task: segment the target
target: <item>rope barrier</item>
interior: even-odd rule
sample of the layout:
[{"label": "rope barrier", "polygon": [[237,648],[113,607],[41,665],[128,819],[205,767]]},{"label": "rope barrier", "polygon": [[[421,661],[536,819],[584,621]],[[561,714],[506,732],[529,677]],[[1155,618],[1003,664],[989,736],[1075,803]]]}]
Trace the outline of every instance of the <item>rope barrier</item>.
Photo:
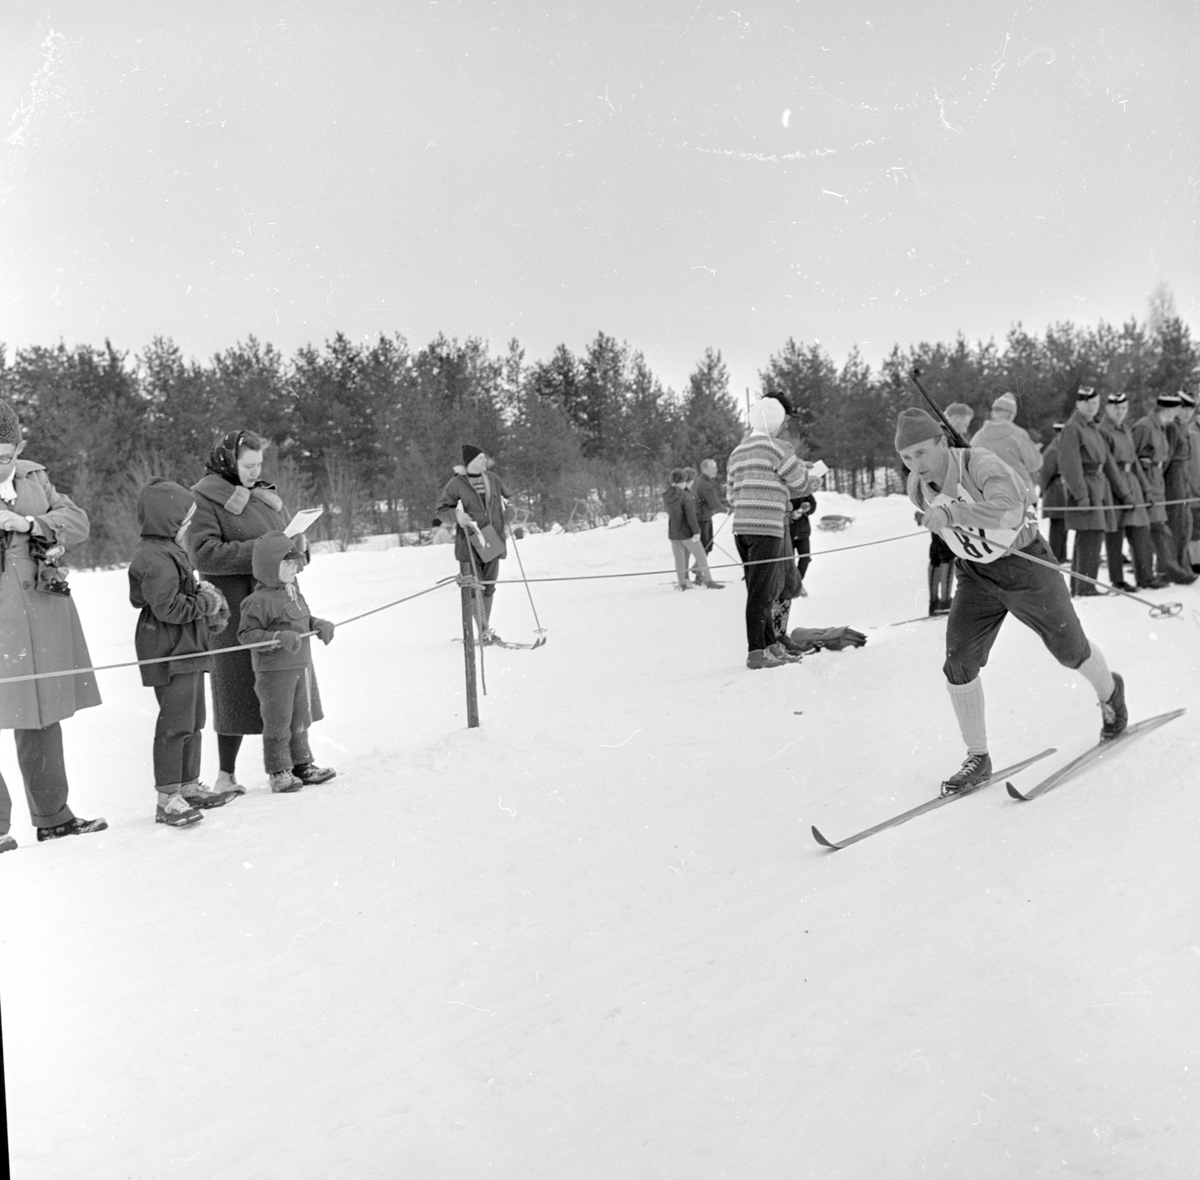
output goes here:
[{"label": "rope barrier", "polygon": [[[90,666],[4,678],[0,678],[0,685],[24,682],[118,669],[184,661],[263,648],[273,648],[279,645],[275,641],[261,641],[251,644],[241,644],[199,652],[189,653],[95,666]],[[433,586],[351,617],[334,625],[340,627],[432,592],[456,581],[455,575],[440,580]],[[315,631],[302,633],[300,637],[312,637],[316,635]]]},{"label": "rope barrier", "polygon": [[[672,568],[643,571],[637,571],[602,574],[563,576],[552,576],[523,579],[528,582],[549,582],[599,580],[626,577],[661,576],[666,574],[675,575],[676,570]],[[808,556],[813,558],[906,539],[927,534],[927,529],[919,531],[846,546],[812,552]],[[710,569],[744,568],[744,566],[774,564],[796,560],[796,554],[786,554],[779,557],[745,562],[738,561],[717,565],[710,564]],[[497,579],[492,585],[518,584],[522,579]]]}]

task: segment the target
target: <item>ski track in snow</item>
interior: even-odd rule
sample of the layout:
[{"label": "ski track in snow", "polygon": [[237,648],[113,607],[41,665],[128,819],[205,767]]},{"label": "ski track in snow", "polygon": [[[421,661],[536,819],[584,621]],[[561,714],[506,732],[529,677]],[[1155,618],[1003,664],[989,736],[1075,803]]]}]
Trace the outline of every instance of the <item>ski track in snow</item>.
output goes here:
[{"label": "ski track in snow", "polygon": [[[675,594],[661,576],[532,586],[549,643],[537,652],[487,649],[481,729],[466,730],[458,592],[445,589],[346,627],[314,654],[327,718],[312,729],[314,751],[339,777],[286,797],[267,792],[257,739],[246,740],[238,772],[250,793],[185,832],[154,825],[150,753],[155,704],[134,668],[100,675],[104,704],[63,724],[75,811],[109,818],[108,832],[39,846],[17,799],[17,852],[1,857],[0,981],[13,1175],[21,1180],[60,1178],[461,1177],[992,1177],[1197,1175],[1200,947],[1195,896],[1200,806],[1195,788],[1198,585],[1171,591],[1187,608],[1181,620],[1151,620],[1143,607],[1113,597],[1078,600],[1085,627],[1126,681],[1132,720],[1185,704],[1189,713],[1030,805],[1012,803],[999,785],[832,855],[811,840],[813,822],[834,841],[927,799],[963,755],[941,676],[943,624],[889,625],[925,611],[927,543],[922,537],[821,557],[824,549],[912,532],[908,502],[820,496],[820,509],[856,517],[843,533],[814,532],[815,559],[792,625],[851,625],[869,634],[867,646],[756,674],[744,670],[743,594],[734,569],[723,592]],[[1025,787],[1094,741],[1101,720],[1091,690],[1010,619],[984,673],[993,760],[1003,765],[1055,744],[1060,752],[1017,779]],[[336,620],[425,587],[453,571],[450,547],[320,554],[301,580],[315,612]],[[665,521],[519,542],[530,577],[671,568]],[[71,575],[95,663],[133,658],[133,613],[121,570]],[[502,585],[493,622],[506,639],[533,637],[524,589]],[[0,764],[10,786],[21,782],[6,738]],[[206,733],[204,771],[216,773],[216,742]]]}]

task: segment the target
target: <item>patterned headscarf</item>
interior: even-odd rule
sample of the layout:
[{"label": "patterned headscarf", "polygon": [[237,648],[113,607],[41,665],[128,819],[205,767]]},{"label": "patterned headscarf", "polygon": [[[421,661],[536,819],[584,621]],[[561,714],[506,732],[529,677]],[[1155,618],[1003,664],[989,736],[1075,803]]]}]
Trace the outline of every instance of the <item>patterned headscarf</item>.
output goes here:
[{"label": "patterned headscarf", "polygon": [[237,458],[238,450],[246,431],[237,429],[226,434],[209,454],[206,465],[206,470],[224,479],[235,486],[241,486],[241,479],[237,467]]}]

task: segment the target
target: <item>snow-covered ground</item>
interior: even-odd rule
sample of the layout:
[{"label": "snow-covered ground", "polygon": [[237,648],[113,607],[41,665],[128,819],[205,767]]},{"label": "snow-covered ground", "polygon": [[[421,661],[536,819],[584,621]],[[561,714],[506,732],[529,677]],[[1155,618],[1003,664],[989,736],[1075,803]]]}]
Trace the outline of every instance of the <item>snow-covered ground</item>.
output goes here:
[{"label": "snow-covered ground", "polygon": [[[821,510],[856,517],[844,532],[814,532],[815,561],[792,625],[850,624],[870,635],[867,646],[760,673],[744,669],[743,594],[732,570],[724,592],[673,593],[670,575],[535,584],[533,594],[550,643],[538,652],[487,650],[481,729],[466,730],[458,593],[450,587],[346,627],[315,656],[328,718],[312,730],[317,759],[339,769],[334,782],[283,797],[266,792],[258,739],[247,739],[241,769],[250,793],[187,832],[155,826],[149,758],[155,699],[131,669],[101,674],[105,704],[64,724],[75,811],[109,818],[108,832],[38,846],[18,800],[17,851],[1,857],[0,987],[13,1173],[17,1180],[187,1178],[739,1177],[1178,1177],[1200,1175],[1200,792],[1197,787],[1200,585],[1150,595],[1186,604],[1172,621],[1115,596],[1079,600],[1086,629],[1125,678],[1133,719],[1185,704],[1191,711],[1032,804],[1015,803],[998,786],[835,854],[813,843],[811,823],[836,840],[928,798],[963,755],[941,676],[943,621],[890,625],[925,612],[927,540],[918,537],[821,556],[821,551],[914,532],[906,501],[821,498]],[[1101,719],[1091,690],[1010,619],[985,672],[992,752],[998,767],[1054,744],[1060,752],[1016,780],[1025,786],[1096,739]],[[315,612],[337,620],[426,587],[452,571],[452,550],[436,546],[321,555],[301,580]],[[670,568],[664,522],[524,540],[520,551],[531,578]],[[134,658],[125,572],[76,574],[71,581],[96,663]],[[530,638],[534,626],[523,588],[504,585],[492,620],[506,638]],[[11,739],[4,739],[0,767],[20,794]]]}]

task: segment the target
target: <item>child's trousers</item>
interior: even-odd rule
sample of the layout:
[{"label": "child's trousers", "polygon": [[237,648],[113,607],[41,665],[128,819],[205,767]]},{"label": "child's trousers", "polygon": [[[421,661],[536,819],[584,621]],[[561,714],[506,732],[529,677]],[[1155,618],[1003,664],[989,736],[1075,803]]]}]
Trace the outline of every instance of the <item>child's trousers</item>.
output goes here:
[{"label": "child's trousers", "polygon": [[154,686],[159,708],[153,743],[153,764],[156,787],[161,791],[198,780],[200,772],[202,733],[206,720],[203,671],[173,675],[166,685]]},{"label": "child's trousers", "polygon": [[307,738],[307,731],[313,719],[310,667],[266,671],[260,670],[255,673],[255,690],[259,700],[263,723],[264,766],[267,773],[272,774],[313,762]]}]

